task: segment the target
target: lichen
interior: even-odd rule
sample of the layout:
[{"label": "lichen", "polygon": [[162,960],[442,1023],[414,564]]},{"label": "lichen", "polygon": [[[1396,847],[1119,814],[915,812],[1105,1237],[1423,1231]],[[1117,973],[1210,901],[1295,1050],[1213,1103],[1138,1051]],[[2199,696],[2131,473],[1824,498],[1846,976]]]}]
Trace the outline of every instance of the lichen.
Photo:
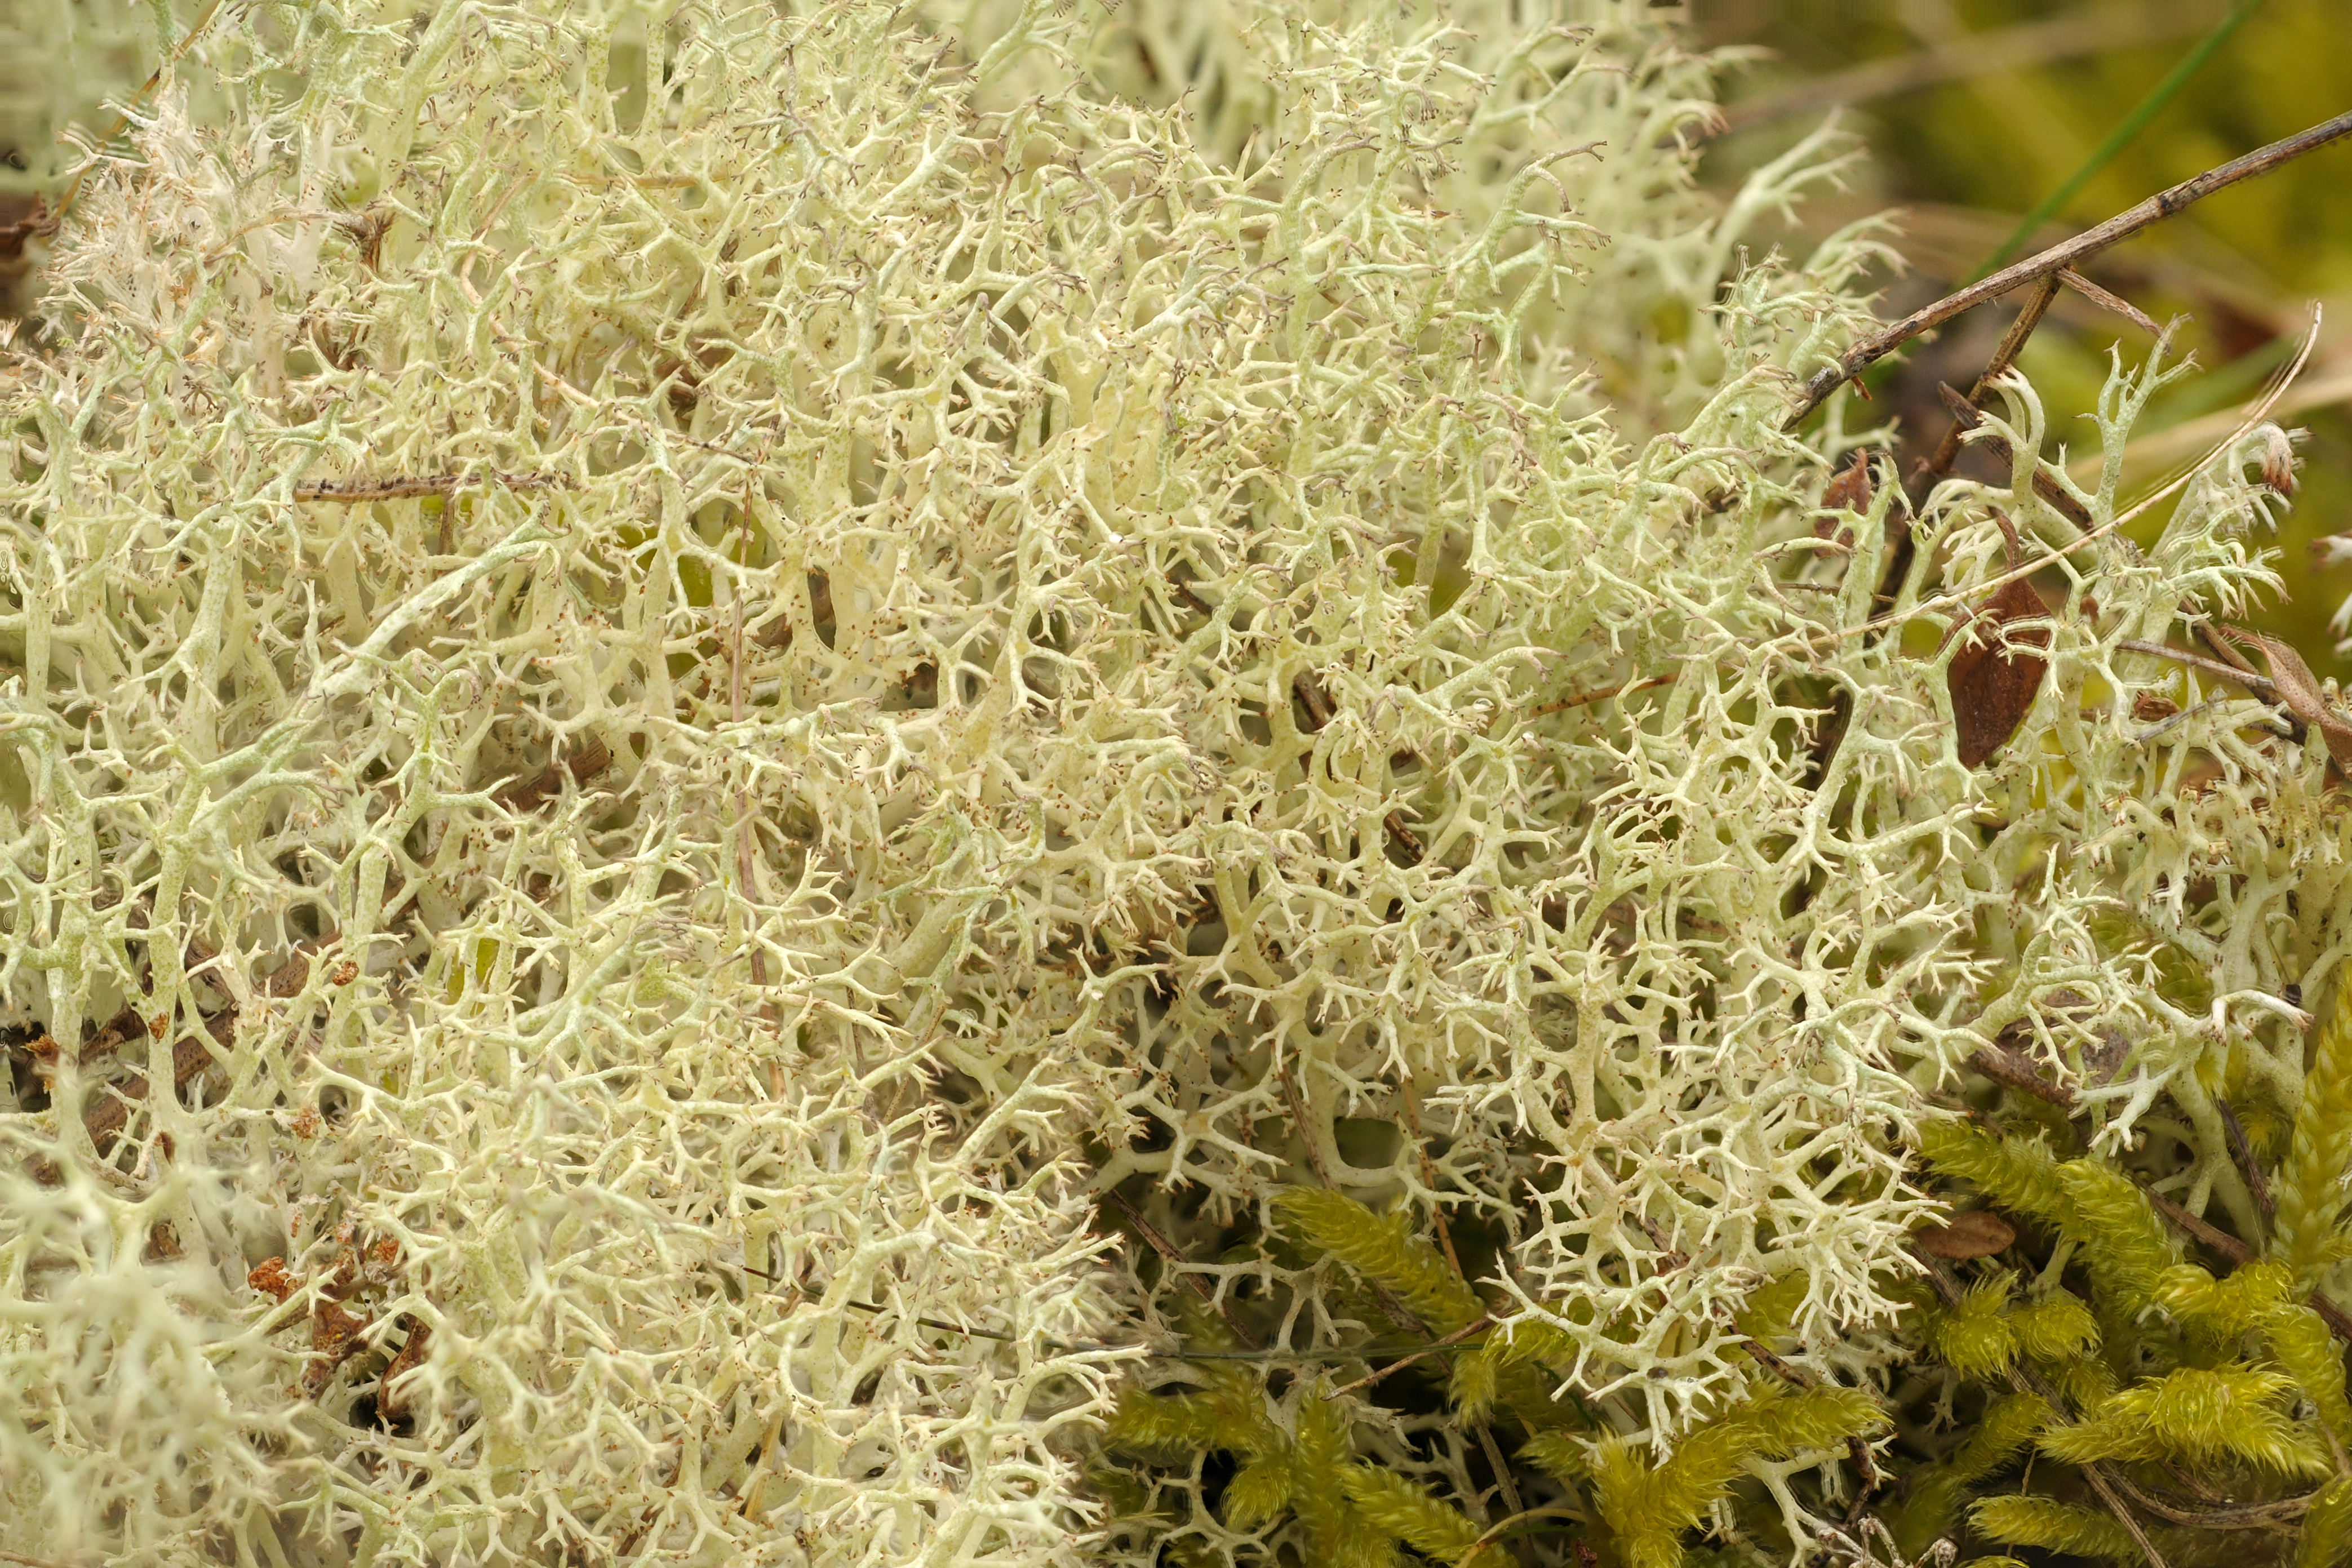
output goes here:
[{"label": "lichen", "polygon": [[[2264,433],[2198,472],[2148,552],[2128,545],[2112,477],[2074,526],[2032,491],[2046,417],[2022,382],[1986,425],[2023,455],[2011,486],[1944,486],[1886,622],[1874,601],[1900,495],[1822,512],[1823,486],[1871,432],[1782,429],[1790,387],[1867,323],[1874,225],[1783,257],[1769,220],[1839,165],[1825,130],[1717,206],[1691,179],[1710,75],[1642,4],[1224,6],[1215,102],[1183,99],[1160,68],[1182,6],[1025,6],[942,33],[883,5],[322,3],[245,10],[189,51],[80,187],[38,310],[0,361],[0,999],[18,1043],[0,1146],[0,1546],[127,1563],[911,1562],[1040,1564],[1141,1552],[1080,1477],[1118,1391],[1191,1291],[1286,1296],[1277,1352],[1317,1353],[1343,1333],[1340,1270],[1268,1249],[1170,1266],[1095,1220],[1102,1194],[1134,1191],[1189,1244],[1311,1184],[1489,1236],[1481,1298],[1541,1354],[1495,1357],[1605,1412],[1609,1471],[1635,1492],[1751,1391],[1746,1310],[1769,1290],[1782,1353],[1853,1432],[1930,1202],[1907,1163],[1927,1090],[2013,1023],[2053,1073],[2120,1030],[2128,1070],[2080,1086],[2112,1148],[2167,1095],[2250,1080],[2291,1116],[2303,1065],[2285,985],[2324,986],[2347,926],[2326,748],[2123,646],[2277,585],[2255,547]],[[2002,515],[2062,578],[2041,694],[1983,768],[1955,753],[1949,668],[2006,554]],[[1412,1478],[1446,1467],[1380,1433],[1356,1501],[1415,1544],[1461,1532]],[[1814,1452],[1775,1439],[1692,1459],[1691,1517],[1744,1465],[1801,1535]],[[2161,358],[2118,369],[2096,423],[2111,476]],[[1193,1521],[1206,1561],[1257,1560],[1260,1513]],[[1339,1415],[1292,1394],[1280,1442],[1346,1453]],[[2200,1012],[2160,987],[2160,942],[2211,977]],[[2134,699],[2162,688],[2189,716],[2148,735]],[[185,83],[207,71],[230,108],[196,114]]]}]

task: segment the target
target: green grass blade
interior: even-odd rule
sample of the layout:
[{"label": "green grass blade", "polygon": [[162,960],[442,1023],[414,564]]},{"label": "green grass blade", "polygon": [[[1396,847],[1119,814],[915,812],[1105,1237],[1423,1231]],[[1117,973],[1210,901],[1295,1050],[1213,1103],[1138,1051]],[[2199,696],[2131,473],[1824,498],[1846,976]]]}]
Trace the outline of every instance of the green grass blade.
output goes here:
[{"label": "green grass blade", "polygon": [[2154,120],[2176,95],[2221,48],[2237,29],[2261,8],[2263,0],[2241,0],[2120,122],[2066,180],[2025,216],[2000,247],[1978,268],[1970,282],[1989,275],[2014,258],[2036,229],[2065,205]]}]

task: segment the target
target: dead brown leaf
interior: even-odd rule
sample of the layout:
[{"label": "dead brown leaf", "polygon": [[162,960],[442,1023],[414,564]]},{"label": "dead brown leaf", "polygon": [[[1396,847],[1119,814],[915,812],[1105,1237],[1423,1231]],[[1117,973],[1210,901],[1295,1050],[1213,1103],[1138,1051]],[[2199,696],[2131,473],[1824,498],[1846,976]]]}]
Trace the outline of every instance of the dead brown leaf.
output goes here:
[{"label": "dead brown leaf", "polygon": [[[1825,488],[1821,505],[1823,511],[1849,510],[1857,513],[1867,513],[1873,505],[1874,495],[1868,454],[1858,450],[1848,467],[1837,474]],[[1812,526],[1817,538],[1828,538],[1838,531],[1839,525],[1835,518],[1817,517]]]},{"label": "dead brown leaf", "polygon": [[2016,1239],[2015,1228],[1997,1214],[1980,1210],[1958,1214],[1948,1223],[1917,1232],[1918,1246],[1932,1256],[1949,1260],[1964,1260],[1994,1255],[2008,1249]]},{"label": "dead brown leaf", "polygon": [[428,1324],[410,1314],[403,1314],[401,1321],[407,1327],[407,1337],[401,1349],[381,1375],[379,1385],[378,1409],[388,1422],[403,1419],[407,1414],[406,1389],[394,1389],[394,1383],[425,1364],[429,1353],[431,1332]]},{"label": "dead brown leaf", "polygon": [[2352,777],[2352,725],[2330,706],[2322,685],[2296,649],[2278,639],[2233,628],[2223,628],[2226,634],[2241,643],[2261,649],[2270,667],[2271,683],[2284,704],[2299,721],[2319,729],[2338,768]]},{"label": "dead brown leaf", "polygon": [[1976,640],[1952,656],[1947,678],[1955,713],[1958,758],[1966,768],[1979,767],[2009,741],[2030,709],[2048,669],[2047,661],[2032,650],[2049,648],[2051,637],[2047,608],[2028,582],[2021,579],[2006,584],[1983,606],[1962,633]]}]

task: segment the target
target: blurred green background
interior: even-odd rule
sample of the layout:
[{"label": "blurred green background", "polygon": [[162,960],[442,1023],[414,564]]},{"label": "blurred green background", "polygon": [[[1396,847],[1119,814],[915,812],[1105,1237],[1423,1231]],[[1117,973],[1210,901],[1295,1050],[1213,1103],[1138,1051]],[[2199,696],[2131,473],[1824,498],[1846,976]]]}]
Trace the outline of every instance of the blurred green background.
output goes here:
[{"label": "blurred green background", "polygon": [[[2137,137],[2032,237],[2038,249],[2240,153],[2352,110],[2352,0],[1685,0],[1696,41],[1748,53],[1724,83],[1727,129],[1711,142],[1703,169],[1709,183],[1727,186],[1819,125],[1833,107],[1870,150],[1840,194],[1800,214],[1800,231],[1821,232],[1874,210],[1901,209],[1899,241],[1913,271],[1888,286],[1887,310],[1907,310],[1972,277],[2043,197],[2058,190],[2134,107],[2233,11],[2242,15],[2228,39]],[[2321,338],[2283,423],[2305,430],[2296,509],[2277,542],[2290,601],[2265,606],[2260,625],[2295,643],[2316,670],[2352,683],[2329,621],[2352,590],[2352,566],[2323,566],[2310,542],[2352,523],[2352,143],[2339,143],[2221,193],[2108,253],[2088,273],[2159,320],[2189,316],[2176,340],[2204,370],[2153,407],[2126,483],[2160,478],[2197,452],[2196,433],[2262,390],[2322,309]],[[2022,361],[2048,401],[2053,437],[2079,446],[2095,436],[2076,416],[2093,407],[2111,345],[2137,359],[2152,347],[2145,332],[2065,293]],[[1933,398],[1937,378],[1967,387],[2014,311],[2004,302],[1961,319],[1873,388],[1932,444],[1946,423]]]},{"label": "blurred green background", "polygon": [[[1871,154],[1853,166],[1844,192],[1812,202],[1783,241],[1792,248],[1855,217],[1895,207],[1910,272],[1887,285],[1889,313],[1920,305],[1977,272],[2041,199],[2057,190],[2158,81],[2233,14],[2239,24],[2225,43],[2133,141],[2032,236],[2044,245],[2241,152],[2352,109],[2352,0],[1684,0],[1652,5],[1679,14],[1694,46],[1729,51],[1724,130],[1707,144],[1703,177],[1725,188],[1837,112]],[[2324,566],[2309,541],[2352,526],[2352,143],[2336,145],[2221,194],[2105,256],[2091,274],[2158,319],[2188,317],[2178,341],[2204,369],[2155,409],[2127,476],[2158,479],[2196,451],[2195,436],[2263,386],[2323,307],[2321,343],[2288,405],[2288,423],[2305,429],[2302,495],[2278,547],[2290,599],[2264,608],[2261,625],[2296,643],[2315,669],[2352,683],[2329,621],[2352,591],[2352,566]],[[177,33],[214,8],[210,0],[0,0],[0,225],[21,214],[33,192],[58,184],[60,127],[102,127],[98,99],[137,85]],[[2055,440],[2081,444],[2112,345],[2137,358],[2152,346],[2146,333],[2068,295],[2035,337],[2023,361],[2047,399]],[[1962,319],[1872,382],[1909,438],[1933,444],[1945,426],[1935,383],[1969,384],[2013,308],[2001,303]],[[0,244],[0,313],[26,286],[26,262]]]}]

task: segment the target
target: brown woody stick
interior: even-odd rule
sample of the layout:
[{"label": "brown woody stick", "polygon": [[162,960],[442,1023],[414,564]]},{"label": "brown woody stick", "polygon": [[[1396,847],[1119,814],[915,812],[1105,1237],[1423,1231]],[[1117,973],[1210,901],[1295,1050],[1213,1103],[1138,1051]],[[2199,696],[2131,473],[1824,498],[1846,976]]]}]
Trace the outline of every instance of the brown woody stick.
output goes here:
[{"label": "brown woody stick", "polygon": [[2042,1077],[2031,1063],[1999,1043],[1978,1050],[1969,1057],[1969,1064],[1984,1076],[2009,1088],[2041,1098],[2071,1116],[2079,1107],[2073,1090]]},{"label": "brown woody stick", "polygon": [[1676,677],[1664,674],[1581,692],[1528,710],[1525,717],[1536,717],[1605,700],[1612,697],[1669,684]]},{"label": "brown woody stick", "polygon": [[604,771],[613,760],[608,746],[600,738],[591,735],[583,745],[553,761],[531,779],[509,784],[492,798],[506,810],[519,813],[532,811],[559,793],[566,778],[583,785]]},{"label": "brown woody stick", "polygon": [[[2120,639],[2116,645],[2119,650],[2144,653],[2165,658],[2245,687],[2259,700],[2273,706],[2284,706],[2284,698],[2275,685],[2257,673],[2162,644],[2132,639]],[[2300,722],[2294,721],[2299,737]]]},{"label": "brown woody stick", "polygon": [[[2053,276],[2031,296],[1975,382],[1965,404],[1972,416],[1994,383],[2012,365],[2032,333],[2045,316],[2061,286]],[[1915,531],[1908,521],[1897,516],[1892,522],[1893,534],[1871,610],[1874,622],[1892,611],[1916,559]],[[1956,461],[1963,436],[1979,422],[1973,418],[1955,421],[1933,454],[1916,473],[1906,498],[1914,512],[1925,504],[1927,494]],[[1841,686],[1833,699],[1832,715],[1815,740],[1807,777],[1815,785],[1824,779],[1850,721],[1852,695]],[[2037,473],[2037,494],[2045,483],[2056,493],[2056,484]]]},{"label": "brown woody stick", "polygon": [[[2087,530],[2095,525],[2088,510],[2064,489],[2048,468],[2037,459],[2032,483],[2035,495],[2077,527]],[[1978,429],[1983,423],[1977,405],[1946,383],[1938,383],[1938,393],[1955,420],[1954,432],[1965,434]],[[1983,443],[2000,461],[2011,462],[2014,451],[2005,439],[1989,433]]]},{"label": "brown woody stick", "polygon": [[1113,1188],[1106,1191],[1105,1196],[1121,1210],[1147,1244],[1150,1246],[1203,1302],[1214,1307],[1239,1341],[1253,1351],[1263,1348],[1254,1334],[1242,1323],[1230,1304],[1189,1269],[1189,1261],[1181,1250],[1123,1195]]},{"label": "brown woody stick", "polygon": [[2352,133],[2352,112],[2347,112],[2167,189],[2085,232],[1953,293],[1853,345],[1837,361],[1808,380],[1799,405],[1783,427],[1793,429],[1841,385],[1901,345],[1980,304],[2077,264],[2181,211],[2210,193],[2249,178],[2267,172],[2291,160]]},{"label": "brown woody stick", "polygon": [[1436,1195],[1437,1179],[1420,1120],[1412,1075],[1408,1072],[1402,1077],[1401,1086],[1410,1132],[1414,1141],[1415,1150],[1424,1186],[1431,1193],[1433,1223],[1445,1258],[1456,1274],[1466,1277],[1453,1240],[1442,1205]]},{"label": "brown woody stick", "polygon": [[2252,1196],[2266,1220],[2275,1219],[2275,1206],[2265,1175],[2232,1108],[2226,1099],[2216,1096],[2215,1104],[2233,1153],[2242,1170]]},{"label": "brown woody stick", "polygon": [[1382,1381],[1389,1376],[1441,1352],[1476,1333],[1493,1326],[1495,1321],[1490,1313],[1486,1313],[1457,1330],[1364,1377],[1337,1388],[1323,1396],[1326,1401]]},{"label": "brown woody stick", "polygon": [[[429,476],[397,476],[378,480],[358,479],[298,485],[291,493],[297,501],[350,503],[449,495],[469,482],[473,476],[456,473]],[[514,474],[497,473],[486,476],[509,489],[523,490],[571,487],[562,476],[533,472]]]},{"label": "brown woody stick", "polygon": [[2151,336],[2161,336],[2163,329],[2150,318],[2128,301],[2117,296],[2070,267],[2051,275],[2084,298],[2104,309],[2123,317]]},{"label": "brown woody stick", "polygon": [[[2013,364],[2030,336],[2046,314],[2059,290],[2059,280],[2053,276],[2044,280],[2030,298],[1969,392],[1967,401],[1971,409],[1981,408],[1995,382]],[[1948,472],[1957,458],[1963,436],[1972,425],[1956,422],[1947,433],[1919,477],[1923,486],[1916,499],[1925,501],[1924,488]]]}]

